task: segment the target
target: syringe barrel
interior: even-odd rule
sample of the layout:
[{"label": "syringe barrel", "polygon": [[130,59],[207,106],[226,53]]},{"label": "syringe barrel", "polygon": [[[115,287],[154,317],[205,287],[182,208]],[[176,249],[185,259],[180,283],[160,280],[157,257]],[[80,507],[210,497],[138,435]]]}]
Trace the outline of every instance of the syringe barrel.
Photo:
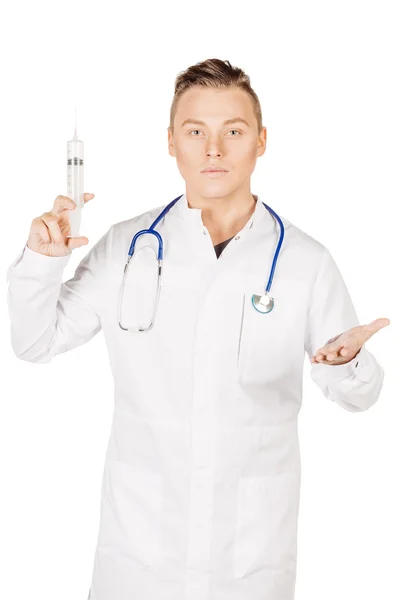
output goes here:
[{"label": "syringe barrel", "polygon": [[70,223],[70,234],[66,237],[78,237],[80,228],[81,218],[81,211],[84,204],[84,193],[83,189],[84,183],[84,148],[83,141],[76,139],[67,142],[67,196],[73,200],[76,204],[75,210],[68,211]]}]

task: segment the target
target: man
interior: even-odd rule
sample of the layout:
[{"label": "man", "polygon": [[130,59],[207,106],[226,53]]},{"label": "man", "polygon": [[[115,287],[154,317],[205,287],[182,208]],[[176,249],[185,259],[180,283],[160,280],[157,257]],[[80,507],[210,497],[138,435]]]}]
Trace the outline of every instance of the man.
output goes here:
[{"label": "man", "polygon": [[33,220],[27,245],[9,270],[9,310],[12,323],[12,345],[17,356],[30,362],[47,363],[56,355],[88,342],[102,328],[104,332],[115,382],[115,408],[104,470],[100,524],[90,596],[92,600],[289,600],[294,598],[300,477],[300,459],[297,427],[305,352],[312,363],[311,376],[326,397],[351,412],[365,411],[377,401],[383,384],[384,371],[364,344],[377,331],[390,323],[381,318],[361,327],[345,284],[328,249],[283,217],[284,235],[270,294],[275,299],[272,311],[262,315],[252,303],[252,295],[265,293],[268,271],[281,231],[276,218],[250,190],[250,180],[257,158],[265,152],[266,138],[259,102],[247,76],[227,61],[211,59],[191,67],[177,77],[168,133],[169,153],[175,157],[187,189],[154,228],[163,239],[164,260],[161,291],[153,326],[134,334],[129,328],[150,326],[156,299],[157,235],[138,236],[120,297],[120,287],[128,250],[135,234],[151,226],[167,204],[112,226],[80,263],[73,278],[61,284],[61,275],[73,249],[87,242],[87,238],[67,239],[70,199],[59,195],[52,210]]}]

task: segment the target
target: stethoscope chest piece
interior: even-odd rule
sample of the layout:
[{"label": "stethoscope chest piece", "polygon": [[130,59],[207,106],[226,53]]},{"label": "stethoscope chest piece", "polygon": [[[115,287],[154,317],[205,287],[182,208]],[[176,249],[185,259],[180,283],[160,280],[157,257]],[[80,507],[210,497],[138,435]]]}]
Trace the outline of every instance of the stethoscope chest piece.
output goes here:
[{"label": "stethoscope chest piece", "polygon": [[274,306],[274,299],[267,294],[262,295],[252,294],[252,303],[255,309],[259,312],[265,314],[271,312]]}]

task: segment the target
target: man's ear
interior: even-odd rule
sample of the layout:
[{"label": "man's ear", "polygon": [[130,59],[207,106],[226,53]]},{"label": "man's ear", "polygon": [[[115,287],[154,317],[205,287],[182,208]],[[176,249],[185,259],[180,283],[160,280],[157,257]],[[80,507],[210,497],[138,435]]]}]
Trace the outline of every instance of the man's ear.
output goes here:
[{"label": "man's ear", "polygon": [[173,139],[173,135],[172,135],[170,127],[168,127],[168,151],[170,155],[175,157],[175,153]]},{"label": "man's ear", "polygon": [[265,126],[264,126],[259,137],[259,147],[258,156],[262,156],[265,152],[266,148],[267,134],[267,130]]}]

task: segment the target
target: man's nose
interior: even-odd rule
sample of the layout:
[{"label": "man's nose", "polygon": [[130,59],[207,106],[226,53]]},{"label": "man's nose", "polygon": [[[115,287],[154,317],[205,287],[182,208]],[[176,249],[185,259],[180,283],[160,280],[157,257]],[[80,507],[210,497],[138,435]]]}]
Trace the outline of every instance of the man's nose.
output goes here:
[{"label": "man's nose", "polygon": [[222,142],[218,136],[212,136],[208,139],[208,143],[206,145],[206,150],[207,156],[221,156],[222,152]]},{"label": "man's nose", "polygon": [[220,156],[222,153],[221,149],[219,145],[215,143],[210,143],[207,148],[206,151],[208,156]]}]

